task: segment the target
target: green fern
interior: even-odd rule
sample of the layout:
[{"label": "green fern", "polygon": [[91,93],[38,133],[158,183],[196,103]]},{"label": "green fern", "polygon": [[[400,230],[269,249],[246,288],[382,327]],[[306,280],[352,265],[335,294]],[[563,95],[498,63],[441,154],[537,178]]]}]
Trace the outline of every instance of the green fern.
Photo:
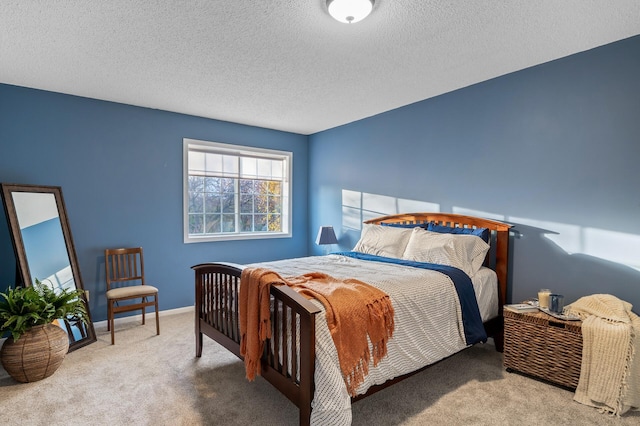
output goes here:
[{"label": "green fern", "polygon": [[14,341],[18,340],[23,333],[35,326],[49,324],[57,319],[71,318],[75,321],[79,320],[87,325],[89,319],[84,297],[84,292],[80,290],[74,290],[64,289],[56,291],[36,279],[36,284],[29,287],[8,288],[6,292],[0,294],[4,300],[0,300],[0,331],[10,331]]}]

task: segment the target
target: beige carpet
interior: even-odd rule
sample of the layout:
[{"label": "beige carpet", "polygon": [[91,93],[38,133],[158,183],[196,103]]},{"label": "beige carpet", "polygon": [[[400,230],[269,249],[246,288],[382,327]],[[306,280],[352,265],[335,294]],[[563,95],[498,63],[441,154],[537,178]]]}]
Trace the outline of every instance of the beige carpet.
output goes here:
[{"label": "beige carpet", "polygon": [[[217,344],[206,337],[202,359],[195,359],[193,313],[181,313],[161,316],[161,335],[156,337],[153,320],[143,326],[130,322],[116,326],[116,345],[111,347],[106,329],[97,327],[98,341],[69,354],[58,371],[46,380],[29,384],[18,384],[0,369],[0,425],[296,425],[298,418],[297,408],[261,378],[251,383],[245,381],[243,363]],[[573,393],[520,375],[506,373],[502,367],[502,357],[490,343],[468,349],[404,381],[353,405],[354,425],[621,425],[640,425],[640,412],[631,412],[618,419],[572,401]]]}]

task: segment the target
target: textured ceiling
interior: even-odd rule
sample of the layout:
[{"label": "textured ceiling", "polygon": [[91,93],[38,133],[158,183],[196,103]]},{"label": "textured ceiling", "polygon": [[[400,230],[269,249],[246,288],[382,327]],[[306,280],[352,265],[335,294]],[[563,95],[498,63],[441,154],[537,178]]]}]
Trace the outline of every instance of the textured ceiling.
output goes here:
[{"label": "textured ceiling", "polygon": [[531,66],[640,34],[640,0],[457,0],[376,0],[371,16],[353,26],[335,21],[326,12],[325,0],[59,0],[1,0],[0,5],[0,82],[306,134],[331,128]]}]

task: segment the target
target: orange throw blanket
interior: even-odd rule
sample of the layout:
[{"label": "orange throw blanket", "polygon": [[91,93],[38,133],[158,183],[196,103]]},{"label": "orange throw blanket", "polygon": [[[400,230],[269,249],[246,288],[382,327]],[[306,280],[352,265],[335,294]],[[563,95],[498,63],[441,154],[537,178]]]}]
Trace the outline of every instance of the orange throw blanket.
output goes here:
[{"label": "orange throw blanket", "polygon": [[283,283],[282,278],[274,272],[263,268],[245,268],[242,272],[239,298],[240,330],[241,337],[240,352],[244,359],[247,380],[253,381],[256,375],[261,373],[260,359],[263,352],[265,340],[271,337],[270,308],[270,288],[272,284],[279,285]]},{"label": "orange throw blanket", "polygon": [[[326,274],[315,272],[287,279],[282,278],[275,272],[262,268],[247,268],[242,272],[240,291],[240,311],[241,353],[245,358],[245,366],[247,378],[253,380],[256,374],[260,374],[260,358],[263,351],[265,339],[269,338],[271,333],[269,295],[270,285],[289,285],[308,299],[315,298],[325,306],[327,323],[336,347],[343,377],[350,395],[355,397],[357,389],[368,373],[369,364],[372,358],[374,367],[387,353],[387,340],[392,337],[394,326],[394,312],[389,296],[377,288],[355,279],[339,280]],[[369,338],[373,351],[369,351]]]}]

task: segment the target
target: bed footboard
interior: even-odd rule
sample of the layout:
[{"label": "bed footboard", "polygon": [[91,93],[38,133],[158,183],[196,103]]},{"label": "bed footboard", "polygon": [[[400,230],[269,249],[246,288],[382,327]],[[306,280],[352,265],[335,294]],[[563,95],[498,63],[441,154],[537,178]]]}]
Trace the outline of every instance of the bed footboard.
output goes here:
[{"label": "bed footboard", "polygon": [[[281,392],[300,409],[300,425],[309,424],[314,387],[315,351],[315,316],[320,310],[313,304],[293,290],[285,286],[271,286],[271,311],[272,337],[267,340],[261,362],[262,376]],[[202,357],[203,335],[208,336],[242,359],[240,352],[239,308],[239,286],[243,266],[229,263],[206,263],[193,266],[195,273],[195,321],[196,357]]]}]

